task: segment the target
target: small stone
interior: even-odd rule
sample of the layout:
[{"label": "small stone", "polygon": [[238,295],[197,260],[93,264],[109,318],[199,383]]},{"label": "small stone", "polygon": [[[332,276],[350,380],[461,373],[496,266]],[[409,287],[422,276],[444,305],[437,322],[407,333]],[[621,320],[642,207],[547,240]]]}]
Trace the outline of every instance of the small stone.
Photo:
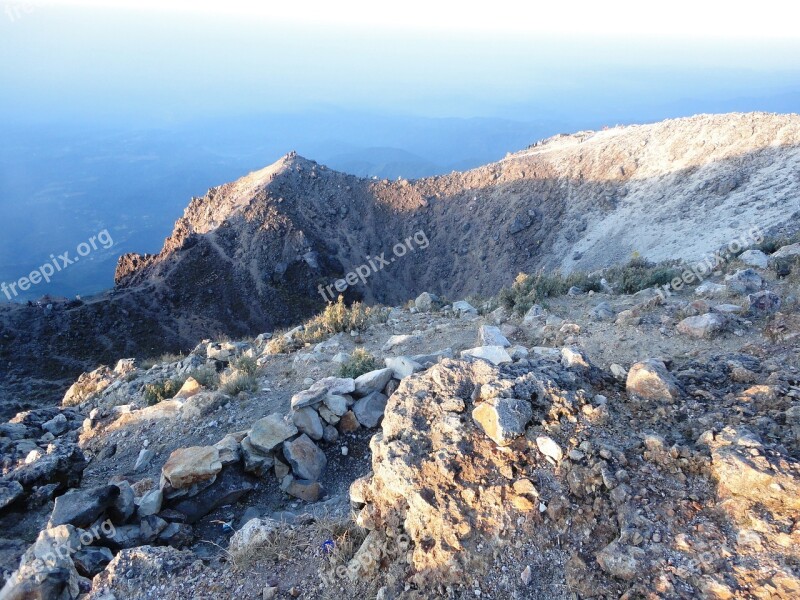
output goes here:
[{"label": "small stone", "polygon": [[632,397],[652,401],[663,401],[672,402],[678,398],[679,392],[677,385],[673,377],[667,370],[663,362],[653,359],[649,359],[633,365],[628,374],[626,384],[627,393]]},{"label": "small stone", "polygon": [[341,418],[338,425],[340,433],[351,433],[357,430],[360,426],[360,424],[354,413],[351,411],[347,411]]},{"label": "small stone", "polygon": [[526,586],[530,585],[532,578],[532,571],[530,566],[526,566],[524,570],[522,571],[521,576],[522,583]]},{"label": "small stone", "polygon": [[145,470],[149,465],[151,461],[155,454],[153,450],[149,448],[143,448],[140,452],[135,463],[134,468],[134,472],[139,472]]},{"label": "small stone", "polygon": [[524,400],[512,398],[493,398],[480,404],[473,410],[472,415],[473,419],[483,432],[499,446],[506,446],[525,433],[526,424],[533,418],[533,411],[530,402]]},{"label": "small stone", "polygon": [[558,444],[551,438],[547,436],[540,436],[536,438],[536,443],[539,450],[543,454],[556,462],[560,462],[563,457],[563,452]]}]

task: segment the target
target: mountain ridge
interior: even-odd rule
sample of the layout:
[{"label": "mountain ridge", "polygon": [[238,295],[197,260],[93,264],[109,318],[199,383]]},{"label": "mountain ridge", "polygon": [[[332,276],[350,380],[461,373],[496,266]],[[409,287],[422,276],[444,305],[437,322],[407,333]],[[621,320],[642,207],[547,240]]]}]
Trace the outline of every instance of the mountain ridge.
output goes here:
[{"label": "mountain ridge", "polygon": [[[51,404],[69,379],[99,363],[127,355],[139,357],[192,348],[199,340],[214,335],[246,336],[293,324],[325,305],[317,289],[333,282],[419,231],[431,242],[421,251],[408,253],[362,285],[349,287],[346,298],[396,305],[425,290],[452,297],[494,293],[524,270],[594,270],[627,261],[634,253],[653,260],[699,259],[755,226],[767,233],[796,228],[800,219],[800,116],[757,113],[702,116],[551,137],[496,162],[467,171],[412,180],[373,180],[340,173],[292,152],[269,166],[193,199],[157,255],[126,254],[118,260],[114,289],[72,309],[59,305],[47,316],[37,307],[4,307],[2,314],[3,340],[0,356],[9,366],[2,382],[7,397],[37,397]],[[53,359],[31,371],[44,347]]]}]

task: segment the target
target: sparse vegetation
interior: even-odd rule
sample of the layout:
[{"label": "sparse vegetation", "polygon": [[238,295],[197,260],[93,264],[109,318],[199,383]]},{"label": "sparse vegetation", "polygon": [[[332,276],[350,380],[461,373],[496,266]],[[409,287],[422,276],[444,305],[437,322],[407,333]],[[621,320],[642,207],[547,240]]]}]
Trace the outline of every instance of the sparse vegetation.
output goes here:
[{"label": "sparse vegetation", "polygon": [[665,285],[681,274],[682,270],[675,265],[667,263],[653,263],[635,255],[626,265],[607,269],[600,274],[587,274],[583,272],[575,272],[565,276],[559,272],[548,273],[540,272],[535,275],[520,273],[510,288],[501,290],[497,298],[499,305],[518,314],[524,314],[535,304],[542,304],[549,298],[564,295],[574,286],[585,292],[593,291],[597,292],[602,291],[601,279],[605,278],[617,293],[632,294],[651,287]]},{"label": "sparse vegetation", "polygon": [[666,285],[676,277],[680,277],[683,270],[672,263],[653,263],[644,258],[634,257],[627,264],[617,267],[613,267],[605,271],[603,275],[617,293],[632,294],[642,290],[658,286]]},{"label": "sparse vegetation", "polygon": [[355,378],[363,374],[381,368],[375,358],[365,350],[361,348],[357,348],[353,352],[348,361],[342,364],[339,369],[339,376],[347,378]]},{"label": "sparse vegetation", "polygon": [[593,290],[600,291],[600,277],[591,277],[583,273],[575,273],[565,276],[558,272],[547,274],[541,272],[536,275],[519,274],[510,288],[506,288],[501,291],[498,297],[499,304],[508,310],[513,310],[519,314],[525,314],[535,303],[540,303],[546,298],[565,294],[573,286],[578,287],[585,291]]},{"label": "sparse vegetation", "polygon": [[178,392],[188,378],[188,376],[175,377],[177,378],[166,379],[158,382],[145,385],[143,393],[145,399],[148,405],[154,405],[160,402],[174,397]]},{"label": "sparse vegetation", "polygon": [[268,341],[265,347],[265,352],[272,355],[279,354],[284,354],[291,351],[291,345],[284,336],[285,335],[277,332],[274,337]]},{"label": "sparse vegetation", "polygon": [[331,335],[341,332],[362,331],[370,321],[375,309],[365,306],[358,301],[348,307],[345,303],[343,297],[340,295],[336,303],[329,303],[323,312],[314,317],[305,324],[304,329],[298,336],[301,342],[316,343],[325,339]]},{"label": "sparse vegetation", "polygon": [[249,392],[257,391],[257,379],[255,375],[246,373],[237,370],[233,370],[223,374],[220,379],[220,385],[219,389],[224,393],[231,396],[235,396],[244,391]]},{"label": "sparse vegetation", "polygon": [[202,366],[195,369],[189,373],[187,378],[190,377],[194,378],[200,385],[208,389],[216,389],[219,384],[219,377],[217,373],[213,368],[206,366]]},{"label": "sparse vegetation", "polygon": [[241,356],[232,360],[230,364],[234,370],[248,375],[255,375],[258,367],[256,359],[251,356]]},{"label": "sparse vegetation", "polygon": [[181,354],[171,353],[166,353],[159,356],[146,359],[141,362],[141,368],[144,370],[148,370],[159,364],[166,363],[172,363],[180,361],[185,357]]}]

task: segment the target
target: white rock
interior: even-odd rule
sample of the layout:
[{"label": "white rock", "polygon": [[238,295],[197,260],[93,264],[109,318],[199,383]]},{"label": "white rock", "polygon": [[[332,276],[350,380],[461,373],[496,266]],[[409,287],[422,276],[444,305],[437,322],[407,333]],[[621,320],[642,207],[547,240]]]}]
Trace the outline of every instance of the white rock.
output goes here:
[{"label": "white rock", "polygon": [[556,462],[560,462],[563,457],[563,453],[559,445],[551,438],[547,436],[540,436],[536,438],[537,447],[543,454]]},{"label": "white rock", "polygon": [[511,357],[504,347],[500,346],[482,346],[466,350],[461,352],[461,357],[471,357],[483,359],[488,361],[495,365],[497,365],[514,362]]},{"label": "white rock", "polygon": [[508,339],[504,336],[499,328],[495,326],[487,326],[485,325],[480,327],[479,332],[479,339],[482,346],[500,346],[507,349],[511,344]]},{"label": "white rock", "polygon": [[749,266],[764,269],[768,267],[769,259],[765,253],[756,249],[752,249],[744,252],[738,257],[740,261]]}]

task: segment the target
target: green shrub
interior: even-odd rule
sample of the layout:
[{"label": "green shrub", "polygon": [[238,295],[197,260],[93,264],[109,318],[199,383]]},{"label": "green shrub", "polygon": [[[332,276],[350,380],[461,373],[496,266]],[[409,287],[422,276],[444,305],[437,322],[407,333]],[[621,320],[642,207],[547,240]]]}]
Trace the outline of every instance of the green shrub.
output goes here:
[{"label": "green shrub", "polygon": [[256,375],[252,374],[248,374],[237,370],[232,370],[222,375],[220,379],[220,390],[224,393],[231,396],[235,396],[244,391],[253,392],[258,390]]},{"label": "green shrub", "polygon": [[357,348],[353,352],[350,358],[339,367],[339,377],[350,378],[356,378],[363,374],[381,368],[375,358],[365,350],[361,348]]},{"label": "green shrub", "polygon": [[207,366],[202,366],[195,369],[188,374],[187,378],[190,377],[194,378],[200,385],[208,389],[216,389],[219,384],[219,376],[215,369]]},{"label": "green shrub", "polygon": [[578,287],[584,292],[601,290],[600,277],[578,272],[565,276],[558,272],[546,275],[543,271],[533,276],[521,273],[517,277],[511,287],[501,290],[498,296],[499,304],[507,310],[513,310],[519,314],[524,314],[535,304],[540,303],[547,298],[566,294],[571,287]]},{"label": "green shrub", "polygon": [[249,375],[255,375],[258,367],[256,359],[250,356],[241,356],[231,361],[231,367],[237,371]]},{"label": "green shrub", "polygon": [[652,263],[642,258],[634,258],[625,265],[611,268],[605,271],[604,276],[617,293],[632,294],[645,289],[666,285],[676,277],[680,277],[683,270],[670,263]]},{"label": "green shrub", "polygon": [[372,321],[379,319],[383,309],[367,307],[358,301],[348,307],[344,302],[344,298],[340,295],[336,303],[329,303],[323,312],[309,320],[304,326],[304,330],[298,334],[298,340],[305,343],[316,343],[325,339],[334,334],[342,332],[361,331]]},{"label": "green shrub", "polygon": [[145,399],[148,405],[154,405],[164,400],[172,398],[177,394],[189,376],[182,376],[177,378],[167,379],[157,382],[145,385],[143,393]]}]

